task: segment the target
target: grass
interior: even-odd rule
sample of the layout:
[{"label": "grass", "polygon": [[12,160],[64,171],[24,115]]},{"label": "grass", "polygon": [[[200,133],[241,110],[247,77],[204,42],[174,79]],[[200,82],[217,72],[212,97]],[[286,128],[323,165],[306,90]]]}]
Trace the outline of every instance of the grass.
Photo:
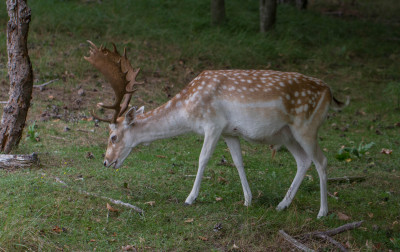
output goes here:
[{"label": "grass", "polygon": [[[28,46],[35,73],[35,84],[59,78],[44,91],[35,90],[25,135],[16,153],[38,152],[42,164],[38,167],[13,171],[0,171],[0,251],[51,251],[63,249],[67,251],[86,251],[96,249],[100,251],[120,250],[122,246],[132,245],[141,250],[214,251],[234,250],[234,246],[244,251],[285,251],[292,248],[277,235],[279,228],[293,235],[310,231],[330,229],[351,221],[364,220],[362,228],[336,236],[339,241],[357,251],[400,250],[400,182],[399,155],[400,151],[398,98],[386,90],[397,90],[395,85],[400,79],[400,63],[398,6],[392,0],[386,0],[376,9],[373,1],[362,1],[357,6],[346,5],[347,10],[358,10],[358,15],[339,18],[325,13],[342,8],[333,2],[313,1],[308,11],[301,12],[289,6],[279,5],[276,29],[265,36],[258,34],[257,1],[227,1],[227,23],[220,27],[211,27],[209,20],[209,3],[205,1],[161,1],[149,0],[127,1],[43,1],[29,1],[33,13]],[[323,79],[332,87],[336,96],[343,100],[346,95],[351,95],[351,104],[341,113],[332,112],[320,131],[320,143],[329,161],[328,170],[329,177],[366,175],[366,182],[329,184],[329,192],[336,193],[339,199],[329,198],[330,212],[326,218],[316,220],[319,204],[319,181],[314,168],[310,169],[289,209],[277,213],[274,209],[283,197],[295,174],[295,163],[288,152],[282,149],[272,161],[268,147],[242,142],[246,171],[254,198],[252,207],[244,207],[240,182],[225,144],[220,142],[206,170],[199,197],[194,205],[187,207],[183,203],[192,186],[197,167],[202,138],[194,135],[181,136],[136,148],[120,170],[102,168],[102,155],[105,151],[108,132],[107,125],[100,124],[97,128],[87,112],[101,100],[111,100],[110,89],[99,74],[82,58],[88,52],[87,39],[100,43],[116,42],[118,48],[127,47],[132,64],[143,69],[139,77],[147,83],[135,95],[134,105],[146,105],[146,110],[154,108],[168,100],[168,94],[175,94],[203,69],[266,68],[287,71],[296,71]],[[3,1],[0,5],[0,57],[0,100],[7,100],[7,62],[5,33],[7,18],[6,8]],[[108,213],[105,200],[78,193],[81,189],[131,203],[145,210],[144,216],[114,204],[119,211]],[[362,156],[341,162],[335,158],[342,145],[351,148],[371,142],[376,143]],[[315,249],[328,246],[320,241],[308,241],[308,245]],[[55,182],[53,177],[58,177],[70,185],[68,189]],[[380,154],[382,148],[392,149],[392,155]],[[76,91],[82,87],[87,95],[81,98]],[[352,218],[347,221],[339,219],[340,212]],[[228,161],[228,165],[219,165],[223,155]],[[213,231],[214,226],[219,224],[223,227],[219,232]],[[95,158],[87,158],[89,151]]]}]

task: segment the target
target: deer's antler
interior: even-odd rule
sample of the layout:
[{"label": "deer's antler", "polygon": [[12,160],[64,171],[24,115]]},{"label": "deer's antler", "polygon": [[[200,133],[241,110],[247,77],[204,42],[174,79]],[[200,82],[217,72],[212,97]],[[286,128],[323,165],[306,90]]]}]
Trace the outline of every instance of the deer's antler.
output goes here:
[{"label": "deer's antler", "polygon": [[136,70],[132,67],[126,55],[126,49],[124,49],[124,54],[122,57],[117,50],[115,44],[113,44],[114,51],[112,51],[102,47],[98,48],[95,44],[90,41],[87,42],[91,45],[90,49],[90,53],[89,57],[84,57],[84,59],[88,61],[102,73],[113,89],[115,94],[115,101],[113,105],[105,105],[102,103],[97,104],[103,108],[116,110],[113,116],[111,119],[104,119],[97,116],[94,112],[92,113],[93,117],[99,120],[111,123],[115,123],[118,117],[122,115],[127,109],[132,96],[136,90],[132,88],[136,84],[144,84],[141,82],[137,82],[136,78],[140,70],[140,67]]}]

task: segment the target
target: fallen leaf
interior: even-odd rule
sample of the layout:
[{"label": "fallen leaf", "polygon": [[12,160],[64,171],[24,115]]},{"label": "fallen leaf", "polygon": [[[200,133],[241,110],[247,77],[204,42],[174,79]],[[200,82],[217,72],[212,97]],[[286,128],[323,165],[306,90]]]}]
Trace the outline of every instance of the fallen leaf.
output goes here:
[{"label": "fallen leaf", "polygon": [[220,176],[219,176],[217,180],[218,180],[219,183],[225,184],[229,181],[228,180]]},{"label": "fallen leaf", "polygon": [[313,181],[313,176],[311,175],[306,174],[305,176],[311,181]]},{"label": "fallen leaf", "polygon": [[183,222],[187,223],[191,223],[195,220],[192,218],[188,218],[190,219],[187,219]]},{"label": "fallen leaf", "polygon": [[339,220],[348,220],[352,218],[347,215],[343,213],[339,212],[337,213]]},{"label": "fallen leaf", "polygon": [[96,242],[96,240],[95,239],[91,239],[90,242]]},{"label": "fallen leaf", "polygon": [[208,241],[208,238],[207,237],[199,236],[199,239],[203,241]]},{"label": "fallen leaf", "polygon": [[351,247],[352,249],[352,246],[350,242],[351,241],[347,241],[345,244],[346,247],[350,249]]},{"label": "fallen leaf", "polygon": [[48,98],[49,100],[53,100],[54,98],[54,96],[53,95],[49,95]]},{"label": "fallen leaf", "polygon": [[240,248],[235,244],[233,244],[232,249],[236,250]]},{"label": "fallen leaf", "polygon": [[161,155],[160,155],[156,155],[157,158],[161,158],[164,159],[168,157]]},{"label": "fallen leaf", "polygon": [[365,116],[366,114],[367,113],[362,110],[358,110],[357,112],[356,110],[356,115],[358,115]]},{"label": "fallen leaf", "polygon": [[382,149],[380,153],[388,155],[392,154],[393,151],[389,149],[383,148]]},{"label": "fallen leaf", "polygon": [[149,201],[147,202],[143,203],[148,205],[152,206],[155,205],[155,201]]},{"label": "fallen leaf", "polygon": [[221,197],[216,197],[215,200],[218,201],[222,201],[224,199]]},{"label": "fallen leaf", "polygon": [[352,160],[353,159],[349,158],[344,160],[348,163],[352,161]]},{"label": "fallen leaf", "polygon": [[57,233],[61,233],[62,231],[63,230],[59,227],[57,226],[55,227],[51,230]]},{"label": "fallen leaf", "polygon": [[127,246],[122,246],[121,249],[123,251],[137,251],[135,247],[132,245],[125,245]]},{"label": "fallen leaf", "polygon": [[113,208],[108,202],[106,206],[106,207],[109,211],[113,212],[117,212],[120,210]]},{"label": "fallen leaf", "polygon": [[334,192],[333,195],[336,196],[338,195],[338,192]]},{"label": "fallen leaf", "polygon": [[372,213],[368,213],[368,216],[371,218],[373,218],[374,214]]}]

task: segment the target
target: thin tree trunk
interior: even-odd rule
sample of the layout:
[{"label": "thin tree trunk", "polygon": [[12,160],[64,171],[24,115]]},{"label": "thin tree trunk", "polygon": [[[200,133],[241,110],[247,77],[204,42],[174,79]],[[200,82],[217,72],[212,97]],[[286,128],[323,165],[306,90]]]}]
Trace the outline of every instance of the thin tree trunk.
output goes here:
[{"label": "thin tree trunk", "polygon": [[225,8],[225,0],[211,0],[211,21],[213,25],[218,25],[222,24],[225,20],[226,19]]},{"label": "thin tree trunk", "polygon": [[260,0],[260,4],[259,8],[260,14],[260,33],[264,33],[273,28],[276,20],[276,12],[277,4],[276,0]]},{"label": "thin tree trunk", "polygon": [[17,146],[21,138],[32,96],[33,78],[31,62],[28,54],[27,43],[29,25],[31,18],[31,11],[27,4],[27,0],[7,0],[7,8],[10,19],[7,25],[7,40],[8,62],[8,72],[10,84],[9,99],[7,104],[4,108],[0,126],[0,151],[8,153]]}]

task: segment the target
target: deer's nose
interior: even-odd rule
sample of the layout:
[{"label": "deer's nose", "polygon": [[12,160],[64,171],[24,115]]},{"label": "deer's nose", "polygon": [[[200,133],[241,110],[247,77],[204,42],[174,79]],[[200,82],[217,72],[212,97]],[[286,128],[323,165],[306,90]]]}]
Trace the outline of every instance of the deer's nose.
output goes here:
[{"label": "deer's nose", "polygon": [[107,161],[106,159],[103,163],[104,166],[107,167]]}]

